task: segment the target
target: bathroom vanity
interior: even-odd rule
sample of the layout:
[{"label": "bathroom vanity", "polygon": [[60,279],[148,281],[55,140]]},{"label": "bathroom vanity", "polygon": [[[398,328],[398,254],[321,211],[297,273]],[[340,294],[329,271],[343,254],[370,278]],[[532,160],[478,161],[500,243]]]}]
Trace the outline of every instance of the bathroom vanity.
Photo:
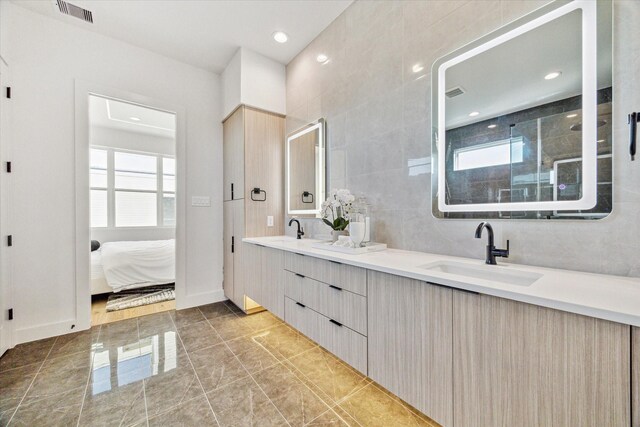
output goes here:
[{"label": "bathroom vanity", "polygon": [[[638,413],[638,391],[640,338],[640,281],[635,279],[507,264],[488,266],[483,261],[398,250],[358,255],[340,254],[313,248],[311,239],[300,240],[279,236],[243,239],[248,270],[247,295],[311,339],[444,426],[537,426],[542,425],[631,426],[632,400]],[[498,280],[493,280],[486,272],[493,273]],[[630,392],[633,375],[634,393]]]}]

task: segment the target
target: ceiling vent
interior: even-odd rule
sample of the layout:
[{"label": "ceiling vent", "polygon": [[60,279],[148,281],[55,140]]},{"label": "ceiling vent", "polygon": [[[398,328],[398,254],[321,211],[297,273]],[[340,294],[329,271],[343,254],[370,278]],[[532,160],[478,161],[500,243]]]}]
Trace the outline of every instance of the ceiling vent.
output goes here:
[{"label": "ceiling vent", "polygon": [[465,93],[465,91],[460,87],[456,87],[446,91],[445,94],[448,98],[452,98],[456,97]]},{"label": "ceiling vent", "polygon": [[93,16],[91,11],[82,8],[67,2],[63,0],[55,0],[54,2],[60,12],[64,14],[78,18],[86,22],[93,23]]}]

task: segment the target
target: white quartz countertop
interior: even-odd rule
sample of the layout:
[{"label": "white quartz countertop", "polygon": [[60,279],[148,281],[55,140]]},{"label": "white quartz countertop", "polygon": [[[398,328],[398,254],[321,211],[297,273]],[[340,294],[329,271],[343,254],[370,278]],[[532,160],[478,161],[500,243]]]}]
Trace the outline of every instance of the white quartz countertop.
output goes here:
[{"label": "white quartz countertop", "polygon": [[[523,302],[640,327],[640,279],[529,266],[498,261],[499,265],[495,266],[486,265],[483,259],[473,259],[393,249],[388,249],[384,251],[353,255],[329,251],[312,247],[312,243],[319,240],[307,239],[297,240],[287,236],[270,236],[272,237],[244,238],[244,242],[301,254],[373,270],[461,289]],[[451,261],[483,269],[494,269],[505,272],[514,270],[543,275],[529,286],[515,285],[472,277],[429,270],[420,266],[443,261]]]}]

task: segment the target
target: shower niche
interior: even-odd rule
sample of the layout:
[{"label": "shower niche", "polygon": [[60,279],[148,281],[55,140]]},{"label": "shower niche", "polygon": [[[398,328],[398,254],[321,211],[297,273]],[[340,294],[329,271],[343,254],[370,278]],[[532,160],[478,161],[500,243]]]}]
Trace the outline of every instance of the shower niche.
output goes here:
[{"label": "shower niche", "polygon": [[613,201],[611,1],[597,1],[554,2],[438,60],[433,66],[432,211],[439,218],[574,219],[601,219],[611,213]]}]

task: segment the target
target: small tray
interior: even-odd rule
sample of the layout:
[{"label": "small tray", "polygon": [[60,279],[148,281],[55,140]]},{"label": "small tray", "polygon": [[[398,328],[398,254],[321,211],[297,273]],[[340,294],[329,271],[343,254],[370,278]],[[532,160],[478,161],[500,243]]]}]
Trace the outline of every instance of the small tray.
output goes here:
[{"label": "small tray", "polygon": [[365,243],[364,247],[354,248],[335,246],[333,246],[333,242],[329,241],[321,242],[312,243],[312,247],[315,248],[331,251],[349,254],[360,254],[381,251],[388,249],[386,244],[373,242]]}]

